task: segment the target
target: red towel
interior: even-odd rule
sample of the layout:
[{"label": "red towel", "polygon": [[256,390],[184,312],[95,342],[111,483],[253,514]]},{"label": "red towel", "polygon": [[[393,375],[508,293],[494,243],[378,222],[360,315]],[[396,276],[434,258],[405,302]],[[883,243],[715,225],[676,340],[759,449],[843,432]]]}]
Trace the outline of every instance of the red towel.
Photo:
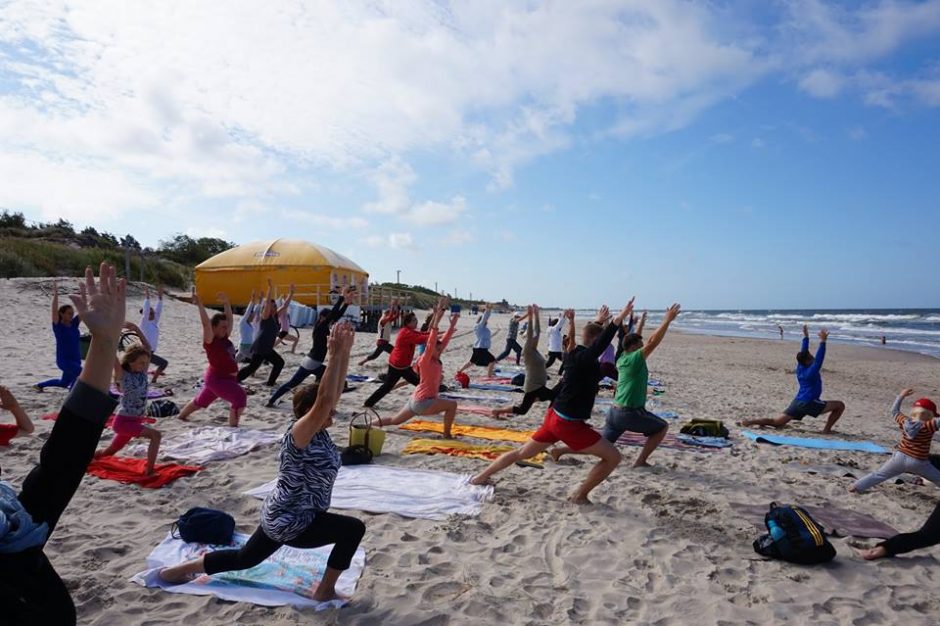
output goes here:
[{"label": "red towel", "polygon": [[146,465],[146,460],[133,458],[110,456],[92,460],[86,472],[100,478],[112,480],[127,484],[137,484],[144,488],[159,488],[174,481],[179,478],[193,474],[205,468],[198,466],[187,466],[170,463],[155,465],[155,475],[148,476],[143,473]]},{"label": "red towel", "polygon": [[12,438],[14,438],[18,433],[19,427],[15,424],[5,424],[0,426],[0,446],[8,446]]},{"label": "red towel", "polygon": [[[42,415],[41,419],[54,421],[57,420],[58,414],[56,413]],[[107,428],[111,428],[113,424],[114,418],[114,414],[107,419],[105,426]],[[143,417],[143,423],[156,423],[158,419],[150,417]]]}]

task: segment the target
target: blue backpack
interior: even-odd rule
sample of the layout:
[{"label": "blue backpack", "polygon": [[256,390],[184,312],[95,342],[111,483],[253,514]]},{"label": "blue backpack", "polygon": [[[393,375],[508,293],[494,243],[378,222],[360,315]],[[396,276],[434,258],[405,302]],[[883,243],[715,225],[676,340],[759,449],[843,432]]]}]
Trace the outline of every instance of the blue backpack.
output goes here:
[{"label": "blue backpack", "polygon": [[835,547],[826,538],[824,528],[815,521],[804,508],[793,506],[779,506],[774,501],[765,517],[765,524],[769,532],[753,542],[754,551],[764,556],[799,564],[816,564],[831,561],[836,555]]},{"label": "blue backpack", "polygon": [[231,515],[218,510],[200,507],[194,507],[180,516],[171,529],[171,534],[174,538],[178,537],[187,543],[195,543],[217,545],[232,545],[236,520]]}]

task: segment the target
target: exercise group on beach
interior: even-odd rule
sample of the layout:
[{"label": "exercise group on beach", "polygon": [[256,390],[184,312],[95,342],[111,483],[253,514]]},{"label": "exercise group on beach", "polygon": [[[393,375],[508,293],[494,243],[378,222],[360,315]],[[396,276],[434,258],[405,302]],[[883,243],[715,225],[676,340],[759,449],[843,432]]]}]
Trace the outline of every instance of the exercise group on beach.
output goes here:
[{"label": "exercise group on beach", "polygon": [[[136,437],[149,441],[145,472],[153,472],[161,441],[160,431],[145,424],[148,389],[173,366],[158,354],[164,291],[146,292],[138,324],[126,320],[126,283],[104,262],[96,279],[89,267],[77,293],[63,304],[53,283],[51,322],[59,377],[36,383],[35,390],[63,387],[69,391],[34,469],[24,478],[19,492],[0,480],[0,592],[5,614],[34,623],[75,623],[75,610],[69,592],[42,550],[94,457],[113,455]],[[218,400],[228,405],[228,425],[238,427],[249,400],[243,383],[265,363],[271,367],[264,385],[271,390],[264,406],[274,407],[290,392],[293,418],[280,443],[278,475],[273,491],[264,499],[257,528],[242,548],[212,551],[197,559],[164,568],[158,575],[169,584],[183,583],[198,575],[250,568],[268,558],[282,545],[304,548],[334,545],[314,598],[325,601],[337,597],[335,584],[348,567],[367,529],[359,518],[328,512],[341,455],[329,435],[346,383],[356,330],[343,319],[347,307],[359,299],[354,287],[342,291],[330,307],[321,308],[312,329],[312,346],[288,381],[277,386],[284,363],[276,348],[289,343],[292,352],[299,346],[289,332],[288,311],[295,289],[279,301],[270,279],[263,290],[254,294],[239,322],[239,347],[230,338],[236,322],[229,299],[221,293],[214,304],[223,310],[211,314],[193,290],[207,364],[200,392],[183,407],[177,418],[186,421]],[[569,496],[573,504],[588,504],[591,492],[614,472],[624,459],[615,442],[627,431],[647,437],[632,466],[645,467],[668,431],[668,422],[647,409],[649,360],[682,310],[677,303],[667,309],[657,329],[645,338],[646,313],[636,316],[632,299],[615,312],[603,306],[579,328],[574,309],[564,310],[558,318],[545,320],[547,355],[539,351],[544,315],[534,303],[511,318],[502,354],[492,355],[491,304],[474,321],[472,353],[456,375],[476,367],[493,376],[497,362],[510,358],[525,367],[521,401],[491,410],[493,418],[527,414],[538,403],[544,411],[542,424],[526,443],[501,455],[469,482],[486,485],[498,472],[546,451],[555,461],[570,454],[596,457],[596,462]],[[378,426],[400,425],[417,416],[441,416],[444,438],[452,438],[458,402],[440,396],[445,374],[441,356],[449,347],[461,318],[442,297],[420,328],[417,316],[393,301],[380,319],[375,349],[359,366],[389,355],[383,382],[363,403],[373,408],[398,385],[414,386],[410,399],[391,417],[380,417]],[[899,429],[900,444],[889,461],[851,486],[860,493],[903,472],[915,473],[940,486],[940,472],[929,460],[931,440],[940,426],[936,404],[925,398],[914,401],[907,415],[901,410],[912,389],[900,391],[889,412]],[[815,356],[811,351],[809,329],[804,326],[802,344],[796,356],[797,396],[780,415],[741,421],[741,425],[783,428],[792,420],[824,417],[823,433],[831,433],[846,409],[844,402],[823,399],[822,374],[828,335],[822,328]],[[898,535],[860,553],[866,560],[892,556],[940,543],[940,503],[920,530]],[[33,424],[9,389],[0,386],[0,407],[14,416],[15,424],[0,425],[0,443],[34,432]],[[589,424],[602,379],[614,380],[615,394],[600,431]],[[99,440],[112,413],[114,437],[107,447],[99,449]],[[92,338],[83,360],[79,343],[83,324]],[[558,383],[549,386],[549,370],[559,363]],[[119,350],[123,334],[134,334],[138,340]],[[402,325],[393,340],[393,326],[399,319]]]}]

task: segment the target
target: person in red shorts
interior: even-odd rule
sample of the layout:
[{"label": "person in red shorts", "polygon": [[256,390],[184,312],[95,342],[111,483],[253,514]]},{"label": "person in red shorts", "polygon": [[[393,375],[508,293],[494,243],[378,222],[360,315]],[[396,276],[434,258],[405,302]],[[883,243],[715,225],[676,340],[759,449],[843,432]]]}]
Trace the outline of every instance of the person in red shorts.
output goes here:
[{"label": "person in red shorts", "polygon": [[[568,501],[578,504],[589,504],[588,494],[612,473],[621,460],[620,451],[586,423],[591,415],[598,390],[599,368],[598,358],[611,342],[621,324],[633,311],[633,298],[613,319],[606,305],[599,310],[596,319],[583,327],[581,345],[576,346],[565,355],[563,366],[564,373],[556,399],[545,415],[541,428],[521,447],[503,454],[486,469],[471,479],[471,484],[480,485],[487,483],[492,476],[513,464],[532,457],[560,441],[576,452],[596,456],[600,459]],[[574,312],[569,310],[566,314],[573,332],[574,326]]]},{"label": "person in red shorts", "polygon": [[14,437],[31,434],[34,430],[34,426],[31,420],[10,391],[6,387],[0,386],[0,408],[13,414],[16,424],[4,424],[0,425],[0,446],[7,446]]}]

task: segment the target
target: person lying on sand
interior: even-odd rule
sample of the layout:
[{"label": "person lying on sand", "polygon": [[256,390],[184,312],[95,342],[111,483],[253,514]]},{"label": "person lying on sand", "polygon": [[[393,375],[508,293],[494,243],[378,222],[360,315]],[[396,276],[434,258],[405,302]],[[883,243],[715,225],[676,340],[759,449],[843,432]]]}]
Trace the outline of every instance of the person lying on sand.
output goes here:
[{"label": "person lying on sand", "polygon": [[332,425],[336,407],[343,390],[355,333],[348,323],[334,325],[329,339],[328,364],[322,380],[299,388],[293,397],[295,421],[286,432],[281,442],[279,469],[275,487],[262,504],[260,525],[241,549],[226,549],[209,552],[199,558],[160,570],[159,577],[166,582],[176,584],[187,582],[200,573],[212,574],[254,567],[272,555],[283,545],[306,549],[334,544],[323,576],[313,596],[317,601],[327,601],[338,598],[335,585],[341,573],[350,567],[351,561],[365,533],[365,524],[357,518],[328,512],[333,488],[340,466],[340,454],[326,430]]},{"label": "person lying on sand", "polygon": [[378,418],[378,426],[399,425],[416,416],[429,416],[443,413],[443,438],[452,438],[451,430],[457,411],[457,401],[438,398],[440,386],[443,376],[443,366],[440,357],[446,349],[456,329],[459,313],[451,314],[449,326],[442,338],[438,340],[438,327],[442,317],[449,306],[449,301],[444,297],[435,306],[429,328],[429,334],[425,351],[416,363],[420,381],[407,404],[393,418]]},{"label": "person lying on sand", "polygon": [[[582,344],[575,347],[565,356],[564,373],[558,395],[546,414],[541,428],[533,434],[530,440],[517,449],[504,453],[482,472],[471,479],[471,484],[484,485],[492,476],[513,464],[532,457],[560,441],[573,451],[596,456],[600,459],[576,491],[569,497],[569,501],[579,504],[590,503],[588,496],[595,487],[608,477],[622,460],[620,452],[588,424],[599,387],[598,377],[600,365],[597,359],[614,337],[619,326],[632,312],[633,298],[612,320],[606,304],[599,310],[595,321],[587,324],[582,331]],[[569,310],[568,317],[573,336],[574,314]]]},{"label": "person lying on sand", "polygon": [[826,344],[829,332],[825,329],[819,331],[820,344],[815,357],[809,352],[809,328],[804,324],[801,349],[797,356],[796,376],[799,384],[799,390],[794,400],[782,414],[774,418],[760,418],[740,421],[741,426],[769,426],[781,428],[794,419],[801,420],[808,415],[813,417],[828,414],[827,422],[822,432],[831,433],[835,424],[840,418],[845,410],[845,404],[840,401],[824,401],[820,399],[823,388],[821,370],[826,352]]}]

